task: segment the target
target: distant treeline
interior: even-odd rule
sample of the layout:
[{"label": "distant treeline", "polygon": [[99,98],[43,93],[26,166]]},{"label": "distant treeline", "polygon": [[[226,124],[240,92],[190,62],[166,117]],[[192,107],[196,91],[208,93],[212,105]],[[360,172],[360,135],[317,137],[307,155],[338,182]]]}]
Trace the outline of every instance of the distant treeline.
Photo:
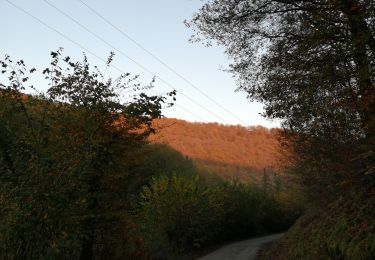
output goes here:
[{"label": "distant treeline", "polygon": [[279,172],[284,166],[288,164],[288,156],[281,144],[280,137],[282,130],[274,128],[270,129],[261,126],[251,127],[220,125],[216,123],[193,123],[182,120],[168,118],[153,120],[156,131],[156,135],[149,136],[152,142],[168,144],[173,148],[192,159],[196,166],[218,174],[222,177],[228,179],[236,179],[247,182],[259,182],[263,175],[265,169],[269,172]]}]

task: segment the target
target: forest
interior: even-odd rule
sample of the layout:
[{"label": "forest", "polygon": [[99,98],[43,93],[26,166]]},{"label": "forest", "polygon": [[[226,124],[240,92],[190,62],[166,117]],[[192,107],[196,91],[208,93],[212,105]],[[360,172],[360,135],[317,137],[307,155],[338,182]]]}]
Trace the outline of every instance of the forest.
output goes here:
[{"label": "forest", "polygon": [[[7,259],[192,259],[211,246],[251,236],[283,231],[288,228],[303,211],[302,201],[303,197],[299,190],[280,185],[276,187],[220,177],[194,163],[193,153],[184,154],[165,144],[148,141],[157,140],[168,127],[158,128],[154,124],[167,123],[170,119],[161,119],[161,107],[172,105],[174,91],[162,96],[149,96],[143,93],[126,99],[120,97],[121,90],[130,89],[141,90],[149,86],[141,86],[134,77],[126,74],[117,79],[104,79],[103,74],[90,66],[86,56],[81,62],[62,56],[63,49],[51,53],[51,62],[46,69],[40,72],[33,68],[27,68],[23,60],[14,61],[7,55],[1,62],[3,80],[1,84],[0,105],[0,201],[1,207],[0,230],[0,258]],[[277,144],[271,132],[265,129],[248,129],[232,127],[240,135],[263,135],[271,147]],[[28,82],[36,73],[43,75],[48,83],[48,90],[43,93]],[[265,160],[257,157],[243,162],[258,170],[266,165]],[[108,67],[114,58],[112,54],[108,59]],[[238,134],[230,133],[227,138],[233,138]],[[249,149],[259,149],[260,144]],[[238,161],[227,161],[232,164]]]},{"label": "forest", "polygon": [[281,139],[281,129],[270,129],[260,126],[247,127],[240,126],[222,125],[215,123],[192,123],[182,120],[168,118],[158,119],[153,121],[153,125],[156,131],[155,135],[149,137],[150,142],[165,144],[193,160],[194,164],[198,167],[226,179],[255,183],[259,183],[263,177],[265,172],[270,178],[276,175],[281,176],[283,172],[282,169],[286,167],[290,156],[282,145]]},{"label": "forest", "polygon": [[[0,58],[0,259],[195,259],[224,244],[259,236],[282,233],[280,239],[264,246],[257,255],[257,259],[357,259],[371,260],[375,258],[375,0],[208,0],[184,23],[192,32],[190,42],[206,46],[219,45],[231,61],[226,71],[234,77],[238,91],[246,92],[248,100],[260,102],[264,105],[264,117],[281,121],[281,128],[273,129],[192,122],[163,117],[163,109],[176,105],[177,90],[151,95],[149,91],[158,81],[155,76],[147,85],[140,83],[139,76],[125,73],[117,78],[107,77],[107,69],[113,65],[114,53],[110,53],[103,71],[90,63],[85,53],[79,61],[65,55],[62,48],[50,53],[50,61],[43,70],[26,65],[27,60],[13,60],[8,54]],[[45,86],[33,86],[34,78],[44,79]]]}]

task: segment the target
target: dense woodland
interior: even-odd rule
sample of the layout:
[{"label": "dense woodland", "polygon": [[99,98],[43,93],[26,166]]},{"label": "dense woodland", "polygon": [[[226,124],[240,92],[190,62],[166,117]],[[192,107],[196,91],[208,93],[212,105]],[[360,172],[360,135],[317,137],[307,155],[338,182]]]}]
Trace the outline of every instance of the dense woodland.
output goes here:
[{"label": "dense woodland", "polygon": [[[1,60],[2,76],[0,88],[0,259],[180,259],[192,257],[209,246],[228,241],[266,233],[282,231],[289,227],[303,211],[302,196],[298,189],[272,188],[267,186],[224,180],[196,167],[191,159],[164,144],[152,144],[147,139],[157,131],[152,122],[162,116],[160,108],[171,105],[175,92],[162,96],[149,96],[143,93],[128,98],[120,96],[123,90],[133,89],[139,92],[151,86],[140,86],[136,78],[126,74],[116,79],[106,79],[96,67],[91,67],[85,57],[79,62],[63,57],[62,49],[51,53],[51,64],[41,72],[48,84],[48,89],[44,94],[29,84],[29,80],[37,71],[33,68],[27,68],[23,60],[13,61],[8,55]],[[107,61],[109,67],[113,58],[112,54]],[[239,128],[244,134],[249,130]]]},{"label": "dense woodland", "polygon": [[165,118],[152,121],[157,133],[149,137],[151,142],[166,144],[188,157],[192,159],[195,165],[224,178],[256,183],[262,179],[265,171],[271,177],[282,174],[282,169],[289,163],[286,147],[282,147],[281,138],[279,129],[269,129],[261,126],[249,127],[222,125],[215,123],[192,123],[182,120]]},{"label": "dense woodland", "polygon": [[[145,86],[138,83],[137,76],[125,74],[115,79],[108,78],[95,66],[90,66],[85,56],[78,62],[62,55],[62,49],[51,53],[51,62],[42,72],[27,67],[23,60],[13,61],[8,55],[1,59],[0,90],[0,259],[181,259],[194,257],[208,247],[232,240],[285,230],[295,223],[283,238],[261,253],[260,259],[375,259],[375,151],[375,1],[349,0],[286,1],[272,0],[213,0],[205,2],[186,25],[197,32],[191,40],[221,44],[232,61],[229,70],[237,78],[238,90],[247,92],[249,99],[264,103],[266,117],[281,119],[283,130],[191,123],[162,118],[162,108],[172,106],[176,95],[175,91],[158,96],[144,94],[157,81]],[[35,72],[46,78],[47,89],[43,92],[29,83]],[[266,172],[272,172],[287,179],[274,179],[271,187]],[[107,65],[111,65],[114,55],[110,54]]]}]

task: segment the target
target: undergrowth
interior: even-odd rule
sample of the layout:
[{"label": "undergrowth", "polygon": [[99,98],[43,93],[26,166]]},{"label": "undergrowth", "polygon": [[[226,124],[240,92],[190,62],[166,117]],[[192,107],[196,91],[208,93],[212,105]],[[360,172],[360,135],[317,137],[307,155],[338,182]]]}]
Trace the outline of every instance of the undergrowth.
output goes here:
[{"label": "undergrowth", "polygon": [[287,234],[283,238],[261,254],[257,259],[356,259],[365,260],[375,259],[375,205],[374,201],[375,195],[375,188],[372,187],[368,189],[351,187],[347,189],[346,193],[336,199],[326,206],[308,213],[303,217],[299,219]]}]

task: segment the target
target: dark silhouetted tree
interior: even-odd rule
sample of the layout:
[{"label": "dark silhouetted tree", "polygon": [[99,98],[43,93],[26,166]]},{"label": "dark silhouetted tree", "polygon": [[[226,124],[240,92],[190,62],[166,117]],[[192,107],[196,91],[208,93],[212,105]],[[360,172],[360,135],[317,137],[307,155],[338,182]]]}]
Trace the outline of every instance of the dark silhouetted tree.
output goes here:
[{"label": "dark silhouetted tree", "polygon": [[282,119],[284,127],[292,132],[295,145],[295,153],[304,166],[306,182],[335,184],[349,178],[372,179],[374,163],[375,105],[375,37],[375,5],[374,1],[350,0],[324,0],[318,1],[300,0],[296,1],[262,0],[214,0],[206,3],[187,25],[198,31],[192,40],[213,40],[226,47],[226,52],[233,60],[230,69],[238,78],[241,89],[247,91],[250,99],[261,101],[265,104],[265,116]]},{"label": "dark silhouetted tree", "polygon": [[[7,259],[54,258],[62,257],[76,259],[92,259],[95,253],[100,251],[100,245],[115,234],[126,209],[126,189],[132,164],[140,155],[139,150],[146,143],[146,139],[154,130],[151,124],[153,119],[161,117],[161,109],[166,100],[165,96],[149,96],[143,93],[131,98],[120,96],[124,89],[135,89],[142,90],[142,86],[128,74],[122,75],[116,79],[106,79],[97,68],[91,70],[85,55],[83,62],[73,62],[69,57],[61,58],[61,49],[51,53],[52,63],[43,72],[49,84],[46,94],[32,95],[23,94],[25,90],[37,90],[32,86],[28,86],[29,73],[34,73],[35,69],[27,70],[23,61],[14,62],[7,56],[1,62],[4,80],[0,86],[0,170],[0,203],[1,207],[0,230],[0,257]],[[107,67],[112,62],[113,54],[108,59]],[[168,93],[173,96],[174,92]]]}]

